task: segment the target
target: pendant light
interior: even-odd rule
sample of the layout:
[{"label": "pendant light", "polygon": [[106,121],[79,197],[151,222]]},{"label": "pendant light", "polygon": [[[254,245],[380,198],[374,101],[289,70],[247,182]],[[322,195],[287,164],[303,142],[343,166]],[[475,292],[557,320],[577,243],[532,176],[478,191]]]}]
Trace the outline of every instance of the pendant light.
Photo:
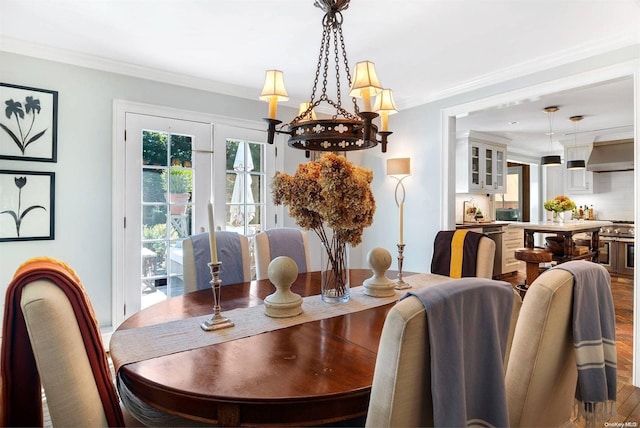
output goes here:
[{"label": "pendant light", "polygon": [[[559,110],[559,106],[551,106],[544,108],[544,113],[547,113],[549,125],[549,154],[552,150],[552,137],[553,133],[552,129],[553,121],[554,114]],[[541,165],[544,166],[561,165],[561,157],[558,155],[548,155],[541,157]]]},{"label": "pendant light", "polygon": [[[579,159],[577,160],[573,160],[567,161],[566,165],[566,169],[571,170],[583,169],[587,166],[584,159]],[[574,123],[574,148],[577,147],[577,138],[578,124],[584,117],[580,115],[576,115],[578,116],[573,116],[568,119]]]}]

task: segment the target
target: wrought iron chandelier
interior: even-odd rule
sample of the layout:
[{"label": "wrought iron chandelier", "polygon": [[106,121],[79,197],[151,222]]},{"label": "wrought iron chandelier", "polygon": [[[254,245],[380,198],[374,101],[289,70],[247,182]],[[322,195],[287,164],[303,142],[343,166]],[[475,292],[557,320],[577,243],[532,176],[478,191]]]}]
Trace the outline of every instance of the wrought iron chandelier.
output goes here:
[{"label": "wrought iron chandelier", "polygon": [[[306,157],[310,157],[310,151],[346,151],[368,149],[381,143],[382,153],[386,152],[388,137],[392,132],[388,131],[388,116],[397,112],[391,89],[383,89],[378,80],[373,62],[367,61],[357,63],[353,81],[348,62],[342,30],[342,12],[348,8],[350,0],[315,0],[314,5],[324,11],[322,38],[313,87],[309,101],[302,103],[297,116],[291,122],[278,126],[283,123],[276,118],[277,102],[289,100],[284,84],[283,72],[279,70],[267,70],[264,86],[259,99],[269,102],[269,117],[264,119],[268,124],[268,143],[272,145],[276,133],[289,134],[288,146],[306,151]],[[353,112],[349,112],[342,105],[341,80],[341,71],[346,75],[353,103]],[[335,62],[336,98],[332,100],[327,93],[327,85],[331,59]],[[314,109],[325,102],[336,110],[330,119],[317,119]],[[381,117],[380,130],[373,120],[379,116]],[[362,98],[362,110],[358,107],[357,98]],[[376,100],[372,109],[371,100],[375,95]],[[321,87],[319,97],[316,93],[320,83]]]}]

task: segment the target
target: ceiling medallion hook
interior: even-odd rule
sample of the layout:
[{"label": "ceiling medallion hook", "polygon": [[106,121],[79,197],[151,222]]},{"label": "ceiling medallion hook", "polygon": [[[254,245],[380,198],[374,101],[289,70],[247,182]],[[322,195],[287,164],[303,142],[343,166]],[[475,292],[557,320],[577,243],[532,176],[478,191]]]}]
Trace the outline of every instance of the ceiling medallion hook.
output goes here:
[{"label": "ceiling medallion hook", "polygon": [[[269,102],[268,134],[267,142],[272,144],[276,133],[289,134],[288,146],[305,150],[308,158],[311,151],[345,151],[366,149],[381,144],[382,152],[386,152],[387,139],[391,132],[387,130],[388,116],[397,112],[391,91],[382,87],[379,83],[373,62],[365,61],[357,63],[353,77],[348,62],[342,30],[343,17],[342,12],[348,8],[350,0],[315,0],[314,5],[325,12],[322,22],[323,29],[320,49],[312,92],[308,100],[301,104],[298,114],[291,122],[285,123],[276,119],[277,102],[288,100],[282,71],[269,69],[260,98]],[[346,77],[350,88],[349,95],[353,100],[353,112],[347,111],[342,105],[341,77]],[[335,110],[329,119],[317,119],[314,109],[323,103]],[[335,69],[335,99],[331,99],[326,92],[332,69]],[[381,129],[373,122],[377,117],[381,118]],[[357,105],[357,98],[362,99],[362,108]],[[320,85],[322,90],[317,98],[316,91]],[[372,109],[372,97],[377,98]]]},{"label": "ceiling medallion hook", "polygon": [[319,8],[326,13],[330,13],[334,14],[342,11],[347,9],[351,0],[314,0],[314,6]]}]

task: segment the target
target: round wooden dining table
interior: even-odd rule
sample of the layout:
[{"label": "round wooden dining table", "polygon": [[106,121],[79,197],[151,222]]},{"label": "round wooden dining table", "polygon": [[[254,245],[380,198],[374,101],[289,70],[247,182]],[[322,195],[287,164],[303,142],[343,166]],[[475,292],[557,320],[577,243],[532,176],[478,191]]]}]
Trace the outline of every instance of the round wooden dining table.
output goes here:
[{"label": "round wooden dining table", "polygon": [[[167,413],[202,422],[227,426],[260,425],[285,426],[310,426],[349,420],[366,414],[373,377],[378,346],[385,318],[393,303],[334,317],[309,322],[264,333],[121,365],[116,349],[121,333],[127,330],[211,314],[213,298],[212,290],[201,290],[158,303],[131,316],[114,333],[111,340],[111,357],[122,381],[133,394],[146,403]],[[221,304],[222,314],[233,309],[261,305],[264,298],[276,290],[267,279],[222,287]],[[320,293],[320,272],[300,273],[290,290],[304,297]],[[372,274],[368,268],[350,271],[350,284],[359,285]],[[234,319],[236,326],[242,323],[242,319]],[[396,293],[399,298],[405,294],[404,290]],[[395,278],[394,273],[388,272],[389,278]]]}]

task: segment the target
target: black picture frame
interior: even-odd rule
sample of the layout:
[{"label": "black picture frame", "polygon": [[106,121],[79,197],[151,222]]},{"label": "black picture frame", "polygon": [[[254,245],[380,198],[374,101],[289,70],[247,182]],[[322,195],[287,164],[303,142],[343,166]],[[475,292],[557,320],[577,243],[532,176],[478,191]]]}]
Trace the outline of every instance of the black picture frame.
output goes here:
[{"label": "black picture frame", "polygon": [[54,230],[55,220],[55,172],[6,170],[0,170],[0,242],[15,241],[53,240],[55,236]]},{"label": "black picture frame", "polygon": [[29,87],[0,82],[0,101],[2,108],[2,114],[0,114],[0,159],[46,162],[57,162],[57,138],[58,92],[50,90]]}]

